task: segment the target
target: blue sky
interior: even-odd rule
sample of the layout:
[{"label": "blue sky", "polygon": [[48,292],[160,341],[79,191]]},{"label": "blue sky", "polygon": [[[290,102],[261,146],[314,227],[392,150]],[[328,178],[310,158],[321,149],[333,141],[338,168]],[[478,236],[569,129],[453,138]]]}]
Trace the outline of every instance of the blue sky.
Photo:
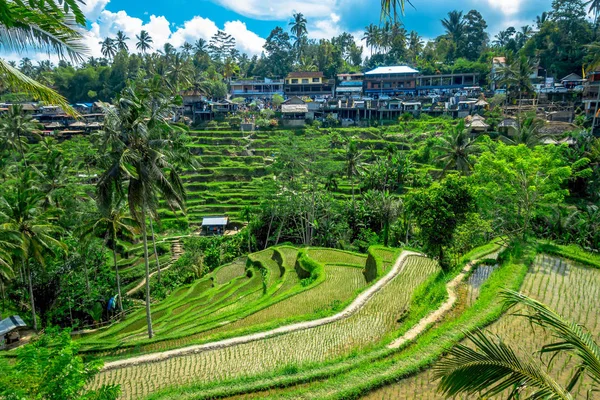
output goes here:
[{"label": "blue sky", "polygon": [[[132,1],[128,0],[87,0],[83,9],[88,19],[86,42],[89,49],[88,55],[101,56],[98,42],[108,36],[114,36],[118,30],[122,30],[130,37],[129,48],[135,49],[135,35],[142,29],[147,30],[153,38],[155,47],[160,49],[167,41],[177,47],[186,41],[193,42],[199,38],[209,39],[220,28],[236,38],[238,49],[251,54],[260,54],[264,40],[272,29],[278,25],[286,28],[293,12],[303,12],[308,20],[309,36],[315,38],[331,37],[345,31],[352,33],[358,42],[366,25],[379,22],[379,12],[380,0],[281,0],[275,1],[259,0],[160,0]],[[415,30],[428,40],[443,33],[440,19],[453,9],[463,10],[466,14],[471,8],[479,10],[488,23],[488,29],[492,36],[500,30],[510,26],[519,27],[526,24],[532,25],[536,15],[550,9],[551,0],[466,0],[460,1],[438,0],[413,0],[414,8],[408,6],[403,21],[408,30]],[[20,58],[15,54],[0,54],[9,59]],[[48,58],[44,55],[28,55],[35,59]]]}]

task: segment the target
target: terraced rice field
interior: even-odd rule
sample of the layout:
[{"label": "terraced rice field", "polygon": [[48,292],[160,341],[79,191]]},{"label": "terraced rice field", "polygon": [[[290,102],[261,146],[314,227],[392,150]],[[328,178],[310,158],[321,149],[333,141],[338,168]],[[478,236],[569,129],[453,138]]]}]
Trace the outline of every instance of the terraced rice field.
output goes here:
[{"label": "terraced rice field", "polygon": [[333,359],[357,349],[379,342],[387,335],[399,329],[400,324],[396,321],[408,302],[415,287],[425,280],[439,268],[433,261],[420,257],[412,256],[407,259],[404,269],[387,285],[374,295],[363,308],[349,318],[313,328],[285,334],[254,342],[168,359],[168,360],[105,371],[98,375],[93,384],[118,383],[122,385],[123,398],[138,398],[165,387],[201,381],[205,382],[275,370],[287,365],[292,366]]},{"label": "terraced rice field", "polygon": [[[294,267],[298,250],[288,246],[281,246],[250,255],[251,260],[258,263],[247,271],[245,258],[221,267],[201,280],[186,288],[181,288],[161,303],[154,305],[152,312],[156,338],[148,343],[145,334],[145,311],[141,310],[131,316],[124,322],[83,340],[84,350],[97,352],[104,356],[122,356],[170,349],[233,334],[238,331],[250,328],[256,330],[263,327],[283,324],[287,321],[313,319],[336,312],[367,286],[363,273],[367,256],[327,249],[314,249],[314,254],[324,263],[325,273],[324,281],[313,287],[303,288]],[[264,268],[267,272],[264,283],[262,273],[256,268]],[[342,265],[334,264],[343,261]]]},{"label": "terraced rice field", "polygon": [[[597,312],[600,308],[600,271],[558,258],[540,254],[536,260],[534,267],[527,275],[521,291],[525,294],[545,303],[565,317],[582,324],[600,340],[600,317]],[[534,328],[524,319],[509,315],[505,315],[489,327],[489,331],[502,337],[508,344],[519,349],[524,354],[532,354],[543,345],[552,341],[547,332],[539,328]],[[444,398],[436,392],[437,384],[433,379],[431,369],[421,373],[403,380],[395,384],[381,388],[364,397],[369,400],[414,399],[428,400]],[[573,364],[567,356],[561,355],[554,360],[551,374],[564,384],[568,381]],[[585,399],[589,381],[576,386],[575,398]]]},{"label": "terraced rice field", "polygon": [[[272,181],[272,172],[270,168],[280,151],[286,149],[289,131],[277,131],[268,132],[255,132],[250,135],[237,131],[190,131],[192,137],[191,150],[202,167],[193,170],[185,171],[182,176],[187,192],[187,218],[190,224],[198,226],[203,216],[226,214],[234,221],[242,221],[240,213],[244,207],[257,205],[263,188]],[[383,153],[387,145],[392,144],[405,149],[410,147],[411,139],[394,133],[376,129],[340,129],[339,133],[355,136],[359,148],[364,150],[369,149],[369,155]],[[339,149],[331,149],[329,141],[325,136],[314,138],[321,143],[313,147],[320,152],[320,156],[329,158],[343,170],[343,152]],[[351,189],[347,182],[341,182],[334,194],[337,198],[350,198]],[[160,212],[161,220],[166,221],[174,220],[176,216],[165,207]]]}]

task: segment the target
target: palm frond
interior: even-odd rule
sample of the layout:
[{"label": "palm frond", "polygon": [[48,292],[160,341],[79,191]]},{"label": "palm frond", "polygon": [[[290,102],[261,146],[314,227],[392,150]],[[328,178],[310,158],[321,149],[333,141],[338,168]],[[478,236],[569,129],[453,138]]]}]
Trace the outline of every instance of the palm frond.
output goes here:
[{"label": "palm frond", "polygon": [[10,90],[26,92],[31,95],[34,99],[59,106],[66,112],[77,117],[77,112],[72,108],[64,97],[47,87],[30,78],[22,73],[17,69],[11,66],[4,60],[0,57],[0,75],[5,84]]},{"label": "palm frond", "polygon": [[484,332],[478,330],[466,336],[475,345],[476,349],[460,344],[454,347],[450,353],[450,357],[442,360],[434,368],[435,379],[440,379],[438,390],[449,397],[461,394],[476,395],[480,398],[486,398],[498,395],[506,391],[511,391],[510,398],[526,387],[536,391],[530,398],[558,399],[567,400],[572,399],[571,395],[564,389],[551,377],[529,356],[519,357],[514,350],[499,338],[495,341],[491,340]]},{"label": "palm frond", "polygon": [[[504,301],[505,305],[510,308],[520,305],[525,306],[529,313],[523,315],[531,322],[551,331],[553,336],[559,341],[543,346],[540,352],[544,354],[556,355],[560,352],[568,352],[578,357],[580,365],[597,384],[600,384],[600,347],[596,344],[593,336],[580,325],[566,320],[560,315],[543,304],[518,292],[509,290],[505,290],[500,294]],[[579,378],[580,374],[576,376]]]}]

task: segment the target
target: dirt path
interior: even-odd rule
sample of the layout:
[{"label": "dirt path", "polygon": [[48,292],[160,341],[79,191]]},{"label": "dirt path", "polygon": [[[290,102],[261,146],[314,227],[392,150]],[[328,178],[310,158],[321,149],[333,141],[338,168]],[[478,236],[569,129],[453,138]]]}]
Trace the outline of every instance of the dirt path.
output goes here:
[{"label": "dirt path", "polygon": [[[175,261],[177,261],[183,252],[181,245],[181,241],[178,239],[172,243],[171,248],[172,257],[167,265],[161,268],[161,272],[168,270]],[[126,292],[127,295],[130,296],[145,286],[146,278],[144,277],[138,285]],[[158,273],[158,271],[153,271],[149,276],[151,277]]]},{"label": "dirt path", "polygon": [[404,267],[406,259],[411,256],[422,256],[422,254],[410,251],[403,251],[389,272],[379,280],[372,286],[363,292],[347,307],[339,313],[332,316],[316,320],[303,322],[280,327],[272,330],[223,340],[199,345],[195,345],[173,350],[149,354],[106,363],[102,370],[116,369],[139,364],[161,361],[179,356],[206,351],[219,349],[265,339],[271,337],[307,329],[313,328],[335,322],[349,317],[358,311],[378,292],[398,275]]},{"label": "dirt path", "polygon": [[457,298],[456,288],[471,270],[477,261],[474,261],[467,264],[459,274],[446,285],[446,288],[448,292],[448,299],[437,309],[427,316],[422,319],[402,336],[388,345],[388,348],[397,348],[409,341],[413,340],[430,326],[440,320],[446,313],[450,311],[456,302]]}]

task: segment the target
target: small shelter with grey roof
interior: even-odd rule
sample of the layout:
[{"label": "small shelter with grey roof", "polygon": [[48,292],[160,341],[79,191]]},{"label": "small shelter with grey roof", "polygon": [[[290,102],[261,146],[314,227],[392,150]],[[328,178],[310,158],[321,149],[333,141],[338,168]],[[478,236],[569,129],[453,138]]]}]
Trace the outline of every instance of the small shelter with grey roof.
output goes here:
[{"label": "small shelter with grey roof", "polygon": [[225,229],[229,222],[229,218],[225,216],[217,216],[215,217],[204,217],[202,221],[202,229],[206,234],[221,235],[224,233]]},{"label": "small shelter with grey roof", "polygon": [[0,349],[4,349],[6,344],[10,344],[16,342],[20,340],[19,330],[26,328],[27,326],[21,318],[20,316],[16,315],[7,318],[0,321]]}]

